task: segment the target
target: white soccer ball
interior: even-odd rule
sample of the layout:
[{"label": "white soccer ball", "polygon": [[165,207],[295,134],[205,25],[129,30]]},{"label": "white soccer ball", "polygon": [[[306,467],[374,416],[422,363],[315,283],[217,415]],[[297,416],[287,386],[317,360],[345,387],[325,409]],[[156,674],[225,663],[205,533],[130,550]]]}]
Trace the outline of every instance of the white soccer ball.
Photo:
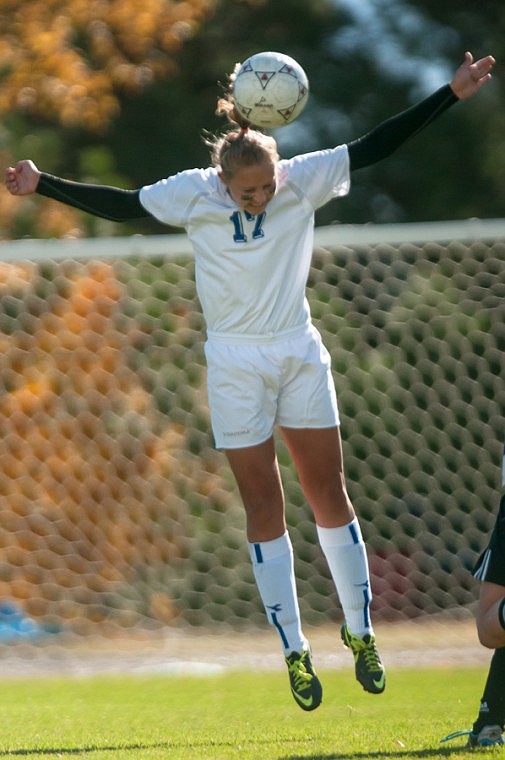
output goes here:
[{"label": "white soccer ball", "polygon": [[307,102],[309,94],[309,86],[308,79],[302,67],[292,57],[276,52],[261,52],[250,57],[242,63],[236,72],[232,90],[235,106],[239,113],[254,126],[269,128],[276,128],[290,123],[301,113]]}]

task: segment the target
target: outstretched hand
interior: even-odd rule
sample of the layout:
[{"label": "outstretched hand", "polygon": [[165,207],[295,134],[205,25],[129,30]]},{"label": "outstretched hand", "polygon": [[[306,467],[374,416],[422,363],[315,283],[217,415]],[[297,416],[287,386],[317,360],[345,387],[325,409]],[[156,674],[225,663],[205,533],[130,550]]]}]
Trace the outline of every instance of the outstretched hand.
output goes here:
[{"label": "outstretched hand", "polygon": [[489,55],[474,62],[473,56],[470,52],[466,52],[464,62],[456,71],[450,85],[455,95],[460,99],[465,99],[472,96],[486,83],[490,80],[492,76],[491,72],[495,63],[494,57]]},{"label": "outstretched hand", "polygon": [[26,195],[35,192],[40,178],[40,172],[31,160],[23,160],[17,163],[15,167],[8,167],[5,171],[5,184],[9,192],[13,195]]}]

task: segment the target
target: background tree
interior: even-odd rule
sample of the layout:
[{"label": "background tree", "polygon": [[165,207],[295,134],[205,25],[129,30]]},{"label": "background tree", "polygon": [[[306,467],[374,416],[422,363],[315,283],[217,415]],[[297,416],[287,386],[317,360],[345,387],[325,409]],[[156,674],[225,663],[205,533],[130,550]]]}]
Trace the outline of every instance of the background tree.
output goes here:
[{"label": "background tree", "polygon": [[[17,155],[23,149],[35,158],[43,158],[44,169],[56,164],[71,171],[74,162],[68,152],[74,132],[96,137],[105,135],[114,119],[121,118],[121,100],[136,96],[159,78],[168,79],[177,75],[176,54],[214,9],[215,0],[188,0],[184,3],[170,0],[110,0],[0,0],[0,22],[2,29],[0,44],[0,110],[4,123],[3,143]],[[7,200],[0,209],[0,218],[9,233],[58,234],[80,232],[80,216],[69,210],[46,213],[54,204],[43,203],[44,213],[43,219],[33,211],[33,204],[25,203],[12,216],[13,204]],[[101,170],[113,174],[114,157],[102,155]]]},{"label": "background tree", "polygon": [[453,163],[455,171],[453,187],[462,203],[466,195],[467,216],[502,217],[504,213],[503,188],[505,184],[505,114],[504,100],[505,16],[503,5],[499,0],[484,0],[478,4],[431,0],[408,0],[413,12],[421,13],[430,18],[433,24],[442,30],[439,43],[446,57],[456,58],[462,49],[470,49],[475,53],[484,54],[491,52],[497,60],[493,84],[465,107],[468,112],[464,122],[469,128],[467,132],[455,136],[456,145],[451,151],[455,157]]},{"label": "background tree", "polygon": [[[149,0],[139,11],[134,0],[105,2],[24,0],[18,13],[37,8],[38,32],[47,27],[62,42],[57,49],[75,79],[55,88],[69,97],[45,99],[55,82],[56,59],[34,81],[26,63],[24,86],[13,73],[13,49],[22,61],[44,46],[35,33],[30,39],[6,16],[20,4],[0,0],[8,25],[10,44],[0,84],[0,112],[5,113],[4,149],[17,158],[30,155],[48,171],[77,178],[136,187],[186,167],[208,164],[208,155],[202,140],[202,129],[217,130],[223,125],[214,115],[218,86],[236,62],[261,49],[281,50],[300,60],[309,75],[312,95],[305,113],[293,124],[276,132],[282,155],[334,145],[362,134],[379,122],[447,82],[468,48],[477,56],[493,52],[499,61],[504,47],[500,6],[487,0],[485,10],[463,10],[447,0],[441,2],[320,0],[316,4],[297,0],[229,0],[183,3]],[[498,64],[494,82],[471,101],[448,111],[438,122],[387,161],[354,174],[352,195],[320,211],[317,222],[384,222],[502,216],[501,191],[505,160],[502,136],[505,112],[501,95],[501,68]],[[1,194],[0,206],[6,235],[94,234],[136,232],[167,232],[153,221],[128,227],[111,225],[42,201],[14,202]],[[84,89],[80,88],[79,71],[83,72]]]},{"label": "background tree", "polygon": [[338,4],[350,13],[350,24],[343,24],[332,37],[331,54],[344,72],[352,70],[352,84],[341,87],[340,96],[348,102],[351,130],[345,137],[354,136],[448,81],[467,49],[477,57],[493,52],[497,60],[493,83],[471,101],[450,110],[435,124],[388,160],[355,175],[353,193],[337,207],[344,221],[404,221],[503,216],[503,210],[503,128],[504,109],[503,104],[504,15],[500,3],[490,0],[479,6],[466,6],[446,0],[366,0],[362,3],[340,0]]},{"label": "background tree", "polygon": [[137,94],[158,77],[173,75],[176,69],[174,57],[185,41],[195,34],[202,19],[209,15],[214,5],[213,0],[192,0],[182,3],[163,0],[145,0],[141,5],[135,0],[69,0],[3,0],[0,4],[0,22],[2,26],[2,38],[0,45],[3,73],[0,83],[0,107],[3,112],[20,111],[32,117],[56,118],[62,126],[82,126],[92,131],[105,131],[112,118],[120,113],[119,94]]}]

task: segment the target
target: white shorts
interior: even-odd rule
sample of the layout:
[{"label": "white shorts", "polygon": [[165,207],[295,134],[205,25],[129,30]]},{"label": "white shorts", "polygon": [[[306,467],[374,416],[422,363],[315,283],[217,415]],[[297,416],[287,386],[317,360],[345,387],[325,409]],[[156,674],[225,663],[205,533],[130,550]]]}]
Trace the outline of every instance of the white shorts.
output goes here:
[{"label": "white shorts", "polygon": [[212,428],[217,448],[229,449],[257,445],[267,440],[272,434],[275,425],[292,428],[326,428],[340,425],[336,394],[331,371],[331,358],[316,329],[312,326],[300,337],[260,342],[231,344],[208,340],[205,347],[208,368],[207,379]]}]

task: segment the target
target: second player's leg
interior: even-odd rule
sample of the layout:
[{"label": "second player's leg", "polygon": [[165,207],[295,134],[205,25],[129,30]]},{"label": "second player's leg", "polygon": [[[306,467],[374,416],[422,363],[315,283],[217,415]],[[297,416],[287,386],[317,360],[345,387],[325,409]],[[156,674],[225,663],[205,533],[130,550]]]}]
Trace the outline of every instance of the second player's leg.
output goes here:
[{"label": "second player's leg", "polygon": [[476,619],[479,639],[483,646],[494,649],[505,647],[505,628],[503,624],[505,620],[501,617],[505,615],[503,608],[505,596],[505,587],[488,581],[483,581],[480,586],[479,601]]}]

